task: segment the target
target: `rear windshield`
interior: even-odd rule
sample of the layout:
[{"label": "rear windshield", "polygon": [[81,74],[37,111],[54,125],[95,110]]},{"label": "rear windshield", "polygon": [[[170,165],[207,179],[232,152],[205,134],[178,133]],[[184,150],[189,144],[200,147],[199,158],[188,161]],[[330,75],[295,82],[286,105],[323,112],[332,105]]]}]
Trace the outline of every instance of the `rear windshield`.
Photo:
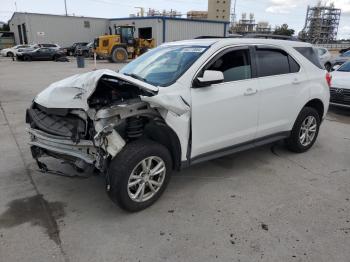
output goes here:
[{"label": "rear windshield", "polygon": [[312,63],[316,66],[321,69],[325,69],[324,68],[320,63],[319,58],[313,47],[294,47],[295,51],[296,50],[306,58]]}]

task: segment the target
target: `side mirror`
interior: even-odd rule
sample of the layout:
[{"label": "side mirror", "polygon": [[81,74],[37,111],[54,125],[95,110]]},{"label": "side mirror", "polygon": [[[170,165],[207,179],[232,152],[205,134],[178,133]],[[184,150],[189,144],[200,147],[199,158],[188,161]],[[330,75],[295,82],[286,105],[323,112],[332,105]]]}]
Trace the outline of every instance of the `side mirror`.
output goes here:
[{"label": "side mirror", "polygon": [[217,84],[223,82],[224,80],[224,76],[222,72],[220,71],[209,70],[205,70],[203,74],[203,77],[197,77],[196,82],[196,86],[194,87],[202,87],[209,86],[213,84]]}]

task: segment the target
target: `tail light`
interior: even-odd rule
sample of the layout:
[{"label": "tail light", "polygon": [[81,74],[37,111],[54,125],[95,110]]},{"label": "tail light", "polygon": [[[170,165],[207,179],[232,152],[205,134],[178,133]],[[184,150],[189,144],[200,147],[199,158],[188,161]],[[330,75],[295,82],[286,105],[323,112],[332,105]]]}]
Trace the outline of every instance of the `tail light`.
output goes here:
[{"label": "tail light", "polygon": [[328,71],[326,74],[326,80],[329,87],[331,87],[331,84],[332,76]]}]

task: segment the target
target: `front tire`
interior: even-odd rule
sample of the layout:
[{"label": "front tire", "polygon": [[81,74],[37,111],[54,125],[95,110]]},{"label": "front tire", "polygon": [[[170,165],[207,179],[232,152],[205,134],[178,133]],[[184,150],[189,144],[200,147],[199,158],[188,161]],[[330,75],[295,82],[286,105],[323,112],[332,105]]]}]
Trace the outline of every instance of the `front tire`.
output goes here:
[{"label": "front tire", "polygon": [[171,177],[172,163],[172,158],[167,148],[160,144],[150,140],[139,139],[126,145],[123,149],[111,162],[106,179],[107,181],[107,192],[111,200],[127,211],[134,212],[142,210],[153,204],[161,195],[164,191]]},{"label": "front tire", "polygon": [[8,52],[7,55],[7,57],[14,57],[14,53],[10,52]]},{"label": "front tire", "polygon": [[27,61],[28,62],[32,60],[30,56],[26,55],[24,56],[23,57],[23,61]]},{"label": "front tire", "polygon": [[315,109],[310,107],[304,107],[299,114],[294,124],[290,137],[286,141],[287,146],[289,150],[293,152],[300,153],[304,152],[308,150],[312,147],[315,142],[318,135],[320,125],[320,121],[321,117]]}]

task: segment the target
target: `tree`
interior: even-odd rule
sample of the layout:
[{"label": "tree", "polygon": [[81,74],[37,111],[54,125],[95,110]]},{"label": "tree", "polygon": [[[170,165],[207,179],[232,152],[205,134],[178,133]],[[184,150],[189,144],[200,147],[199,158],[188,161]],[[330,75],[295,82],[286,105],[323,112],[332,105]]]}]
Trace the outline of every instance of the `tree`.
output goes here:
[{"label": "tree", "polygon": [[284,24],[280,26],[276,26],[275,30],[274,30],[273,34],[277,35],[281,35],[292,36],[294,34],[295,30],[293,29],[289,29],[287,24]]},{"label": "tree", "polygon": [[9,24],[3,24],[2,28],[0,28],[1,31],[10,31],[10,29]]}]

